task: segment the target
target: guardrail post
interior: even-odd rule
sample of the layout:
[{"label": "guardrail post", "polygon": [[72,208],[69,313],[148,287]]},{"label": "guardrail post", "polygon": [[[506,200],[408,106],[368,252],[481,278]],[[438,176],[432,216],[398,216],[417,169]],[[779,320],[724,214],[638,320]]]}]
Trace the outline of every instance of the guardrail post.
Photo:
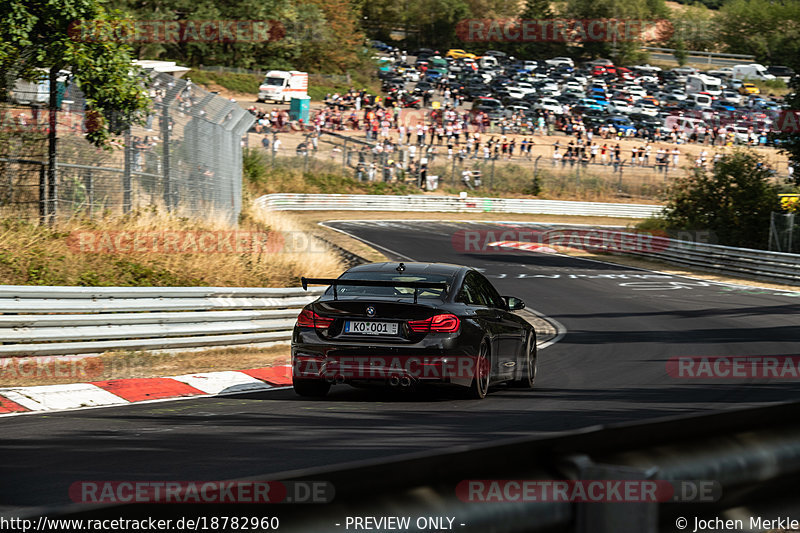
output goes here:
[{"label": "guardrail post", "polygon": [[57,116],[58,109],[57,102],[57,89],[58,67],[51,67],[49,74],[49,105],[48,158],[48,214],[48,220],[51,225],[55,223],[57,212]]},{"label": "guardrail post", "polygon": [[129,213],[132,207],[132,198],[131,175],[132,157],[131,132],[129,127],[124,133],[124,161],[122,185],[123,185],[123,213],[125,214]]},{"label": "guardrail post", "polygon": [[46,223],[47,215],[47,181],[46,168],[45,164],[39,164],[39,218],[42,225]]},{"label": "guardrail post", "polygon": [[[576,504],[576,533],[617,533],[621,532],[658,533],[658,502],[624,502],[582,502]],[[575,456],[567,460],[577,468],[578,480],[649,480],[654,478],[660,470],[656,467],[645,470],[626,466],[594,464],[588,456]]]},{"label": "guardrail post", "polygon": [[88,206],[89,212],[90,217],[92,213],[93,203],[93,176],[92,169],[90,168],[86,170],[85,178],[86,200]]},{"label": "guardrail post", "polygon": [[168,212],[172,210],[172,196],[170,170],[170,124],[169,105],[165,102],[162,106],[161,129],[162,136],[163,156],[162,160],[163,168],[163,195],[166,208]]}]

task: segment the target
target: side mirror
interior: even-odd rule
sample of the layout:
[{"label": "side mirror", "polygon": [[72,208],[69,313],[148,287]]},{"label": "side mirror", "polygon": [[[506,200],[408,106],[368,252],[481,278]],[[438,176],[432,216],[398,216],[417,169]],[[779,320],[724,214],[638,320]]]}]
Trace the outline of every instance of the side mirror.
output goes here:
[{"label": "side mirror", "polygon": [[509,310],[511,311],[520,310],[525,308],[525,303],[520,299],[515,297],[505,296],[503,298],[506,302]]}]

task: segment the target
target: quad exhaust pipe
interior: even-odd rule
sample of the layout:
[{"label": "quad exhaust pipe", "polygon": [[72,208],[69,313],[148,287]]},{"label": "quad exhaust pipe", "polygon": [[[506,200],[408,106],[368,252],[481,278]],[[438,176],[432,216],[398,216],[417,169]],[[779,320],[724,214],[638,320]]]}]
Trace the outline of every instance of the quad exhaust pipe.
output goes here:
[{"label": "quad exhaust pipe", "polygon": [[392,376],[389,381],[389,384],[393,387],[397,387],[399,386],[405,388],[409,387],[413,384],[411,378],[406,376],[401,378],[397,376]]}]

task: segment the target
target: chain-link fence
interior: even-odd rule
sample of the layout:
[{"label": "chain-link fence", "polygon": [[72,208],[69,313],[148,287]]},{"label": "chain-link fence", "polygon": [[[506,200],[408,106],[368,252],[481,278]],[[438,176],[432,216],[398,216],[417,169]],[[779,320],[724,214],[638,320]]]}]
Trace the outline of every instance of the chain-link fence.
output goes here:
[{"label": "chain-link fence", "polygon": [[6,107],[1,110],[5,121],[0,149],[0,206],[22,216],[50,218],[92,214],[101,211],[123,212],[151,206],[192,216],[207,216],[211,213],[235,223],[241,209],[242,139],[254,120],[251,114],[233,102],[208,92],[186,80],[161,73],[153,76],[149,88],[153,103],[152,112],[143,126],[134,125],[120,137],[113,139],[106,149],[98,149],[85,140],[84,135],[92,126],[91,115],[85,114],[85,99],[76,87],[69,85],[63,95],[57,115],[57,139],[55,180],[48,171],[48,110],[44,107]]},{"label": "chain-link fence", "polygon": [[771,212],[769,244],[769,250],[790,253],[800,253],[800,221],[798,221],[795,213],[781,213]]},{"label": "chain-link fence", "polygon": [[384,143],[322,130],[319,134],[312,131],[250,134],[249,146],[254,149],[260,144],[265,151],[269,164],[316,173],[336,173],[369,183],[400,183],[429,190],[434,188],[451,192],[462,190],[479,190],[484,193],[536,195],[542,193],[563,197],[574,195],[587,198],[600,197],[632,197],[658,200],[673,180],[687,172],[683,165],[656,161],[655,153],[642,160],[623,154],[617,162],[614,154],[568,158],[537,155],[552,149],[541,145],[533,152],[506,154],[462,149],[456,146],[449,148],[445,144]]}]

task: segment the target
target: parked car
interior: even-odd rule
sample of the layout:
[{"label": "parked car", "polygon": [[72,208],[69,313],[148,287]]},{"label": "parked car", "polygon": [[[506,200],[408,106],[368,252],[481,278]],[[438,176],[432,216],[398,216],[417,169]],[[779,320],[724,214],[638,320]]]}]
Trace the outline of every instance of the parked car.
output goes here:
[{"label": "parked car", "polygon": [[738,90],[741,95],[760,94],[760,89],[753,84],[752,83],[744,82]]},{"label": "parked car", "polygon": [[475,60],[477,56],[462,49],[450,49],[445,55],[445,57],[449,57],[455,59],[469,58]]}]

